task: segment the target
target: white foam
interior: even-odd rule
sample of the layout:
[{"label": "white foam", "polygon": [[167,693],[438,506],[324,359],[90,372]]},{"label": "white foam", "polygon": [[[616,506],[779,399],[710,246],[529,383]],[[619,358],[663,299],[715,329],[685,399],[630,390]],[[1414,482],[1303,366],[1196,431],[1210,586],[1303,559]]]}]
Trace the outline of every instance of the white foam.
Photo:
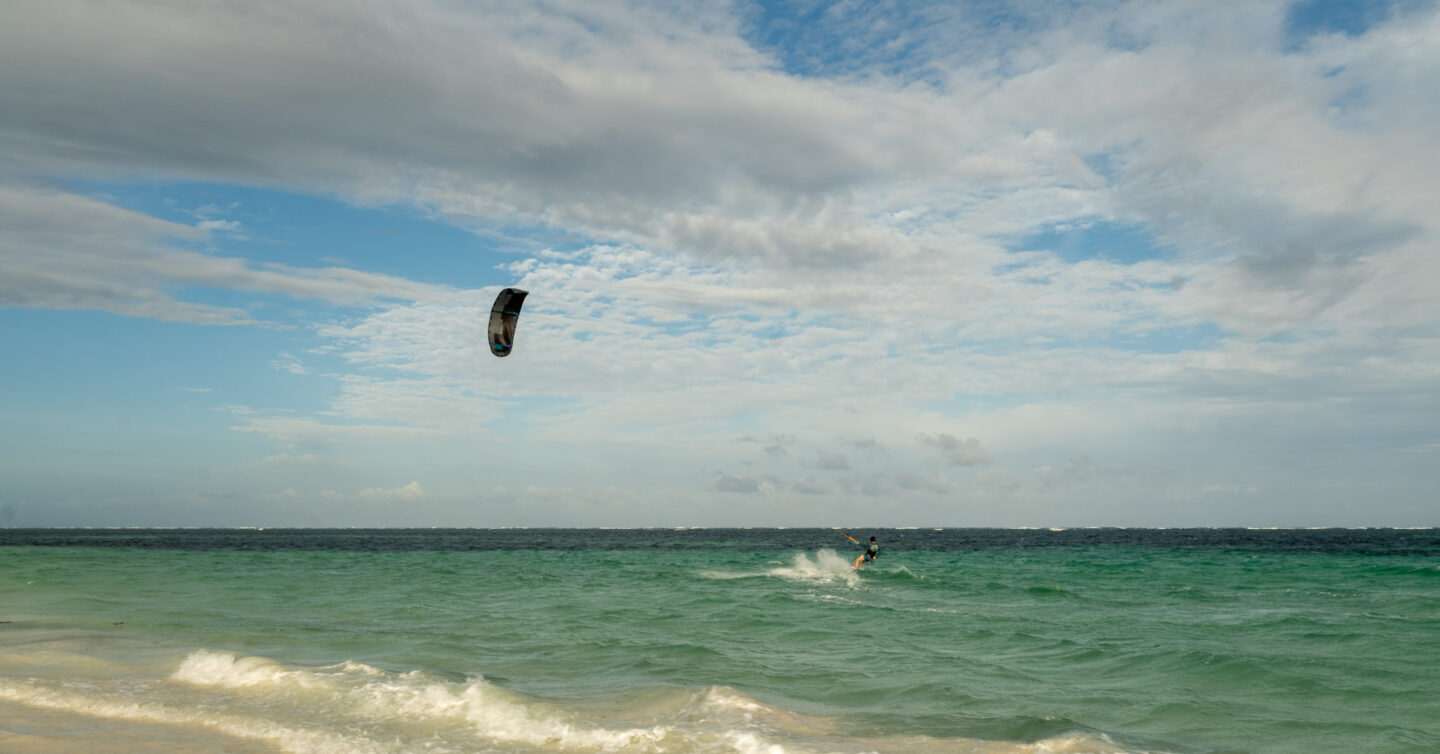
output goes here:
[{"label": "white foam", "polygon": [[822,549],[814,554],[813,559],[804,553],[799,553],[795,555],[790,565],[772,569],[768,572],[770,576],[806,582],[838,582],[854,585],[859,583],[859,576],[853,569],[853,561],[848,560],[829,549]]},{"label": "white foam", "polygon": [[460,685],[437,681],[417,684],[387,682],[367,685],[358,696],[363,697],[362,709],[373,715],[396,715],[413,720],[424,719],[459,718],[466,721],[480,737],[494,741],[574,749],[595,749],[612,750],[661,741],[670,730],[664,725],[615,729],[592,727],[566,718],[556,710],[547,710],[543,704],[525,701],[482,680]]},{"label": "white foam", "polygon": [[711,707],[723,710],[736,711],[748,714],[757,712],[772,708],[753,698],[727,686],[711,686],[697,698],[702,707]]},{"label": "white foam", "polygon": [[223,713],[204,708],[193,709],[169,704],[140,700],[126,696],[109,696],[103,693],[47,687],[37,682],[0,681],[0,698],[32,707],[76,714],[88,717],[206,729],[241,739],[262,742],[295,754],[387,754],[400,751],[353,734],[343,735],[329,731],[292,727],[261,718]]},{"label": "white foam", "polygon": [[907,576],[916,580],[924,581],[927,578],[923,575],[917,574],[904,565],[900,565],[890,571],[890,572],[900,575]]},{"label": "white foam", "polygon": [[[847,751],[930,753],[981,752],[988,754],[1121,754],[1125,751],[1102,737],[1080,734],[1027,743],[908,737],[883,737],[859,740],[843,735],[830,718],[809,716],[764,702],[726,685],[696,691],[667,693],[660,705],[608,707],[609,712],[563,707],[497,686],[478,677],[455,682],[420,671],[395,673],[358,662],[311,668],[287,665],[266,659],[202,650],[187,656],[167,679],[104,681],[17,680],[0,677],[0,700],[84,716],[204,730],[298,754],[443,754],[482,750],[599,754],[606,752],[717,754],[822,754],[840,747]],[[832,574],[821,561],[799,556],[798,572]]]},{"label": "white foam", "polygon": [[1127,750],[1116,745],[1108,737],[1085,734],[1076,734],[1037,741],[1032,744],[1017,745],[1014,751],[1025,754],[1126,754]]},{"label": "white foam", "polygon": [[786,750],[779,745],[763,741],[753,734],[749,733],[733,733],[726,737],[730,745],[737,754],[786,754]]},{"label": "white foam", "polygon": [[358,716],[362,720],[400,720],[462,725],[483,740],[571,750],[613,750],[638,746],[643,749],[663,739],[671,730],[665,725],[614,729],[587,725],[540,704],[476,678],[462,683],[445,681],[418,671],[396,675],[356,661],[314,669],[288,668],[269,660],[200,650],[188,656],[171,679],[198,686],[257,692],[301,706],[296,712],[313,718],[334,720],[336,716]]},{"label": "white foam", "polygon": [[737,572],[710,570],[697,572],[700,578],[716,580],[734,580],[756,578],[781,578],[795,581],[812,582],[837,582],[854,585],[859,583],[859,576],[853,571],[853,562],[828,549],[822,549],[812,556],[802,553],[796,554],[788,565],[772,561],[777,566],[763,572]]},{"label": "white foam", "polygon": [[716,580],[733,580],[755,578],[764,578],[770,574],[764,573],[743,573],[719,571],[700,571],[697,575],[702,578]]},{"label": "white foam", "polygon": [[262,686],[275,686],[288,683],[304,686],[313,686],[310,675],[284,669],[280,664],[263,658],[251,657],[238,658],[231,654],[202,650],[189,655],[170,677],[174,680],[195,685],[228,688],[240,688]]}]

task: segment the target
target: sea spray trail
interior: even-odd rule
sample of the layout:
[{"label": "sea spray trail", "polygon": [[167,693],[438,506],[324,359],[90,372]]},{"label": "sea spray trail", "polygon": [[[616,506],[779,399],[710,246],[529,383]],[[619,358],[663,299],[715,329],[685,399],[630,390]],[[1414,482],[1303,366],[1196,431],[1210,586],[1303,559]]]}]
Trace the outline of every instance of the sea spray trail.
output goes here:
[{"label": "sea spray trail", "polygon": [[[1440,615],[1434,564],[1440,537],[1428,532],[1253,532],[1100,530],[1071,532],[879,531],[886,557],[857,573],[824,530],[108,532],[42,531],[28,535],[48,546],[16,543],[23,532],[0,530],[0,631],[0,749],[25,719],[86,719],[164,727],[172,737],[220,735],[284,751],[1069,752],[1409,752],[1440,748],[1440,672],[1433,660],[1433,629]],[[89,724],[56,725],[39,732],[25,724],[52,751],[83,750]]]}]

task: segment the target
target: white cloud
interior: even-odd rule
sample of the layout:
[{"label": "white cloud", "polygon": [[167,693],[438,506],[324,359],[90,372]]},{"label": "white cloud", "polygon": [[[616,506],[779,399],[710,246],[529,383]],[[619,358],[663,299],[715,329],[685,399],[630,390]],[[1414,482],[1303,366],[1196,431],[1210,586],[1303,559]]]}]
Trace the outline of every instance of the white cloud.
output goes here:
[{"label": "white cloud", "polygon": [[917,436],[918,441],[925,445],[938,449],[947,464],[955,466],[971,466],[982,465],[990,462],[990,456],[981,446],[977,438],[961,439],[946,433],[932,434],[921,434]]},{"label": "white cloud", "polygon": [[320,461],[320,457],[315,454],[299,454],[281,453],[265,457],[261,462],[262,465],[287,466],[306,466],[313,465]]},{"label": "white cloud", "polygon": [[[26,25],[62,24],[82,59],[95,57],[82,82],[70,66],[13,66],[14,133],[32,135],[18,151],[40,165],[92,170],[134,164],[241,181],[257,170],[299,186],[361,198],[419,202],[460,218],[531,219],[669,254],[742,262],[755,268],[701,285],[670,279],[663,293],[690,306],[762,302],[838,306],[864,299],[913,305],[889,316],[957,321],[951,301],[1003,305],[975,328],[1014,327],[1012,295],[1040,296],[1036,314],[1091,330],[1205,322],[1261,336],[1353,316],[1427,318],[1418,290],[1395,297],[1397,266],[1434,257],[1416,253],[1436,231],[1421,197],[1436,194],[1436,139],[1405,113],[1434,105],[1379,83],[1396,74],[1424,79],[1435,48],[1423,34],[1440,22],[1425,14],[1296,52],[1280,47],[1283,4],[1257,3],[1240,10],[1160,3],[1120,3],[1034,17],[1029,35],[978,28],[963,6],[927,8],[924,25],[906,27],[927,70],[943,73],[943,87],[900,87],[885,78],[806,79],[782,74],[735,35],[742,26],[717,13],[638,11],[624,3],[488,11],[417,2],[400,11],[349,13],[275,3],[217,4],[202,9],[190,25],[156,24],[160,9],[115,3],[57,18],[45,4],[26,7],[6,42],[17,60],[48,58]],[[1185,252],[1182,263],[1107,269],[1103,281],[1058,264],[1043,286],[990,274],[1005,258],[982,238],[1095,219],[1146,226]],[[45,76],[45,89],[100,91],[88,104],[131,129],[97,128],[98,118],[52,122],[27,93],[25,76]],[[129,95],[177,58],[227,75],[226,91],[175,84],[143,111]],[[1330,102],[1359,85],[1373,90],[1359,108],[1394,117],[1339,120]],[[123,32],[138,35],[149,54],[118,56],[110,45],[81,43]],[[1358,229],[1336,253],[1314,248],[1333,228]],[[276,15],[319,31],[312,35],[274,35]],[[828,15],[827,28],[855,30],[866,16]],[[1147,287],[1163,280],[1187,283],[1171,295]],[[390,280],[385,287],[397,298],[423,298]],[[858,285],[844,282],[855,267],[868,272]],[[954,297],[956,285],[975,286],[977,296]],[[324,110],[306,93],[325,91]]]},{"label": "white cloud", "polygon": [[956,490],[956,485],[943,476],[927,476],[908,471],[903,471],[896,474],[896,484],[899,489],[910,491],[921,491],[936,494],[948,494]]},{"label": "white cloud", "polygon": [[302,448],[331,447],[348,442],[359,441],[376,441],[406,443],[424,439],[432,436],[431,430],[423,427],[376,424],[328,424],[311,418],[289,417],[257,417],[233,428],[237,431],[264,435],[287,449]]},{"label": "white cloud", "polygon": [[392,489],[376,488],[368,488],[359,492],[358,496],[363,499],[374,499],[390,501],[411,501],[424,497],[424,492],[418,481],[413,481],[401,487]]},{"label": "white cloud", "polygon": [[196,227],[207,232],[223,232],[233,234],[238,234],[242,232],[242,227],[240,221],[226,220],[207,220],[197,223]]},{"label": "white cloud", "polygon": [[806,495],[828,495],[832,494],[833,490],[831,486],[812,477],[807,476],[799,480],[792,485],[792,488],[795,492]]},{"label": "white cloud", "polygon": [[770,475],[750,476],[737,476],[721,473],[714,480],[713,487],[717,492],[751,494],[772,491],[781,485],[781,481]]},{"label": "white cloud", "polygon": [[284,371],[297,375],[308,375],[310,371],[298,358],[287,352],[281,352],[278,359],[271,361],[271,366],[277,370]]},{"label": "white cloud", "polygon": [[[1058,490],[1204,489],[1206,464],[1248,459],[1363,423],[1373,446],[1427,448],[1420,423],[1440,372],[1436,195],[1440,195],[1439,11],[1420,6],[1360,34],[1288,40],[1285,3],[1122,2],[1014,8],[1025,22],[998,29],[966,3],[884,6],[907,22],[875,26],[879,5],[833,5],[791,50],[756,50],[734,8],[597,1],[496,8],[425,1],[350,9],[272,1],[208,3],[176,18],[163,4],[24,4],[0,31],[0,305],[93,309],[178,322],[294,326],[187,296],[186,286],[208,286],[367,308],[312,329],[321,351],[344,359],[347,374],[319,375],[287,352],[270,365],[315,380],[336,380],[326,411],[293,417],[255,409],[238,428],[289,448],[486,442],[502,425],[514,458],[556,459],[494,472],[521,490],[526,474],[558,475],[554,489],[601,489],[625,469],[710,495],[977,495],[992,502],[1035,501]],[[488,236],[541,224],[565,242],[516,256],[500,271],[531,291],[514,356],[498,362],[485,350],[482,317],[491,296],[338,266],[315,270],[196,252],[218,234],[247,232],[224,201],[189,211],[197,226],[171,223],[74,194],[33,188],[68,176],[136,181],[159,178],[281,188],[369,205],[399,203]],[[1172,462],[1153,477],[1114,469],[1113,456]],[[1105,233],[1130,228],[1136,252]],[[814,55],[828,41],[848,54]],[[1079,258],[1061,239],[1084,238]]]},{"label": "white cloud", "polygon": [[1087,456],[1078,456],[1067,461],[1064,465],[1056,467],[1050,466],[1037,467],[1033,471],[1035,479],[1044,487],[1064,487],[1087,484],[1095,480],[1097,476],[1094,462]]},{"label": "white cloud", "polygon": [[0,288],[0,304],[45,309],[93,309],[140,317],[197,324],[262,325],[244,310],[183,300],[185,286],[211,286],[321,300],[344,305],[369,305],[386,300],[432,300],[447,295],[444,289],[392,277],[342,268],[308,269],[275,264],[257,267],[242,259],[218,257],[181,248],[181,244],[206,240],[202,230],[157,219],[74,194],[0,185]]}]

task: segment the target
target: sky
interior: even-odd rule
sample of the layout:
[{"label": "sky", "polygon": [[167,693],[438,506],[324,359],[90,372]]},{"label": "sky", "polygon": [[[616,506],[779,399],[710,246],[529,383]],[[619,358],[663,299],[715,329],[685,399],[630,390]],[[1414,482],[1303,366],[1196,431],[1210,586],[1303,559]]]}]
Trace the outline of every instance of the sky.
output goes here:
[{"label": "sky", "polygon": [[[299,1],[18,0],[0,33],[0,526],[1438,526],[1440,513],[1440,5],[1432,0],[1085,0],[772,0]],[[493,358],[484,338],[491,303],[504,286],[529,290],[512,356]]]}]

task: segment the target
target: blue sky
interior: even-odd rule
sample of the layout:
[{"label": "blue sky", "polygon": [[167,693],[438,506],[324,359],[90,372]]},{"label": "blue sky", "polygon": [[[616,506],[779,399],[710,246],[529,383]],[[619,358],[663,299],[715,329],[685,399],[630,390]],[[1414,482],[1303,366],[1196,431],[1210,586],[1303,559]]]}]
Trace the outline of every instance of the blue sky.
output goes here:
[{"label": "blue sky", "polygon": [[[849,2],[693,3],[555,0],[498,7],[433,0],[336,6],[263,0],[187,7],[141,2],[22,4],[0,38],[0,526],[88,526],[779,526],[1436,526],[1440,471],[1440,246],[1433,200],[1440,192],[1440,10],[1434,2]],[[530,290],[513,356],[489,356],[483,320],[504,286]]]}]

